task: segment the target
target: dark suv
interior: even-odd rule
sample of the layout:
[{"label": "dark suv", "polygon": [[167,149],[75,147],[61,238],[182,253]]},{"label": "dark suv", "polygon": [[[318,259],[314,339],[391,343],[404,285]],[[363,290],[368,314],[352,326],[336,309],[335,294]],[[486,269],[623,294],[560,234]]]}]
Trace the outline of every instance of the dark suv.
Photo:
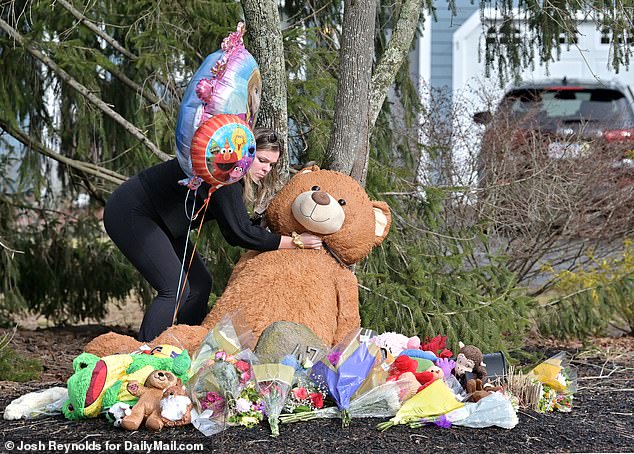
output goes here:
[{"label": "dark suv", "polygon": [[483,138],[478,165],[479,187],[526,176],[525,170],[539,159],[550,162],[584,160],[598,167],[600,162],[605,162],[606,177],[621,186],[634,184],[634,97],[629,87],[613,82],[583,81],[565,78],[518,85],[507,91],[494,113],[478,112],[472,117],[476,123],[487,125]]}]

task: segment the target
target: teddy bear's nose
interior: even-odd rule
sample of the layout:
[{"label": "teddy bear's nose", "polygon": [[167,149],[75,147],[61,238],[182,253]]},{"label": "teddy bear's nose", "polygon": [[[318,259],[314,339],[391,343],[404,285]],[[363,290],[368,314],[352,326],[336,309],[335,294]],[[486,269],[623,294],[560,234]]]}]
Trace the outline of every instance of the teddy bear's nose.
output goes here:
[{"label": "teddy bear's nose", "polygon": [[320,205],[327,205],[330,203],[330,199],[327,193],[319,191],[316,191],[311,194],[311,198],[312,198],[314,202]]}]

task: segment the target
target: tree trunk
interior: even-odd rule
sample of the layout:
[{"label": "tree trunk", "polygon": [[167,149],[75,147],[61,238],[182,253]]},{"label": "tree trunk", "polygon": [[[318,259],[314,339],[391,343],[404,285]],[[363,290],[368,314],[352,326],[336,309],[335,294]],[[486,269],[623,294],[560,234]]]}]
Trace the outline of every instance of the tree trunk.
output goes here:
[{"label": "tree trunk", "polygon": [[411,46],[423,7],[423,0],[405,0],[401,6],[400,13],[398,20],[387,47],[376,67],[372,79],[369,116],[370,120],[370,129],[372,129],[377,119],[390,86],[394,83],[396,76],[403,63],[407,60],[408,53]]},{"label": "tree trunk", "polygon": [[281,22],[278,9],[278,2],[274,0],[243,0],[241,3],[245,14],[247,33],[250,39],[248,49],[253,55],[258,63],[262,78],[262,96],[257,121],[258,126],[269,127],[276,132],[283,150],[278,167],[282,173],[287,172],[288,159],[287,150],[288,125],[287,102],[287,76],[285,66],[283,42],[281,30]]},{"label": "tree trunk", "polygon": [[333,130],[327,153],[330,164],[330,168],[352,176],[364,186],[366,177],[369,152],[369,100],[374,48],[374,36],[376,9],[376,2],[369,0],[344,0],[344,17],[341,37],[340,66],[335,107]]}]

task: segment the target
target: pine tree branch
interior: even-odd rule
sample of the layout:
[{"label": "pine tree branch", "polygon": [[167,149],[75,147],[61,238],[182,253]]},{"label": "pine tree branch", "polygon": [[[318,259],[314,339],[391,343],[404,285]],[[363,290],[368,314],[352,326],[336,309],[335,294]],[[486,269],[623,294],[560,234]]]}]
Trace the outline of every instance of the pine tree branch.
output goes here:
[{"label": "pine tree branch", "polygon": [[84,15],[65,0],[57,0],[55,1],[68,11],[81,23],[94,33],[105,41],[112,47],[119,52],[124,55],[129,59],[135,61],[138,57],[124,47],[115,39],[103,31]]},{"label": "pine tree branch", "polygon": [[72,159],[55,152],[13,126],[3,118],[0,118],[0,128],[1,128],[21,143],[39,153],[77,170],[103,179],[118,185],[126,181],[126,177],[113,171],[98,166],[93,164]]},{"label": "pine tree branch", "polygon": [[407,58],[411,44],[413,40],[423,6],[423,0],[406,0],[402,3],[399,18],[387,47],[376,67],[372,78],[369,115],[370,119],[370,129],[373,128],[380,112],[389,88],[394,82],[397,74],[403,63]]},{"label": "pine tree branch", "polygon": [[[132,61],[136,61],[139,57],[131,52],[123,46],[114,38],[96,25],[88,18],[71,4],[65,0],[57,0],[55,1],[72,14],[80,23],[84,25],[96,35],[105,41],[117,51]],[[165,111],[169,111],[169,106],[162,101],[158,96],[155,90],[150,93],[121,73],[108,68],[108,71],[131,88],[136,91],[153,104],[158,105]],[[170,85],[156,77],[163,86],[167,87]]]},{"label": "pine tree branch", "polygon": [[99,65],[110,73],[124,84],[147,100],[151,105],[160,107],[164,112],[168,112],[171,110],[169,105],[165,102],[163,98],[159,98],[155,93],[154,90],[151,91],[140,85],[126,76],[123,72],[118,70],[116,66],[105,56],[100,53],[97,56],[97,61]]},{"label": "pine tree branch", "polygon": [[151,152],[164,161],[171,159],[169,155],[160,150],[158,146],[148,139],[139,128],[132,124],[111,108],[102,100],[89,91],[89,90],[56,64],[52,59],[26,42],[25,38],[21,34],[2,19],[0,19],[0,28],[6,32],[25,49],[32,55],[43,63],[56,73],[61,80],[65,82],[83,96],[100,110],[119,124],[148,148]]}]

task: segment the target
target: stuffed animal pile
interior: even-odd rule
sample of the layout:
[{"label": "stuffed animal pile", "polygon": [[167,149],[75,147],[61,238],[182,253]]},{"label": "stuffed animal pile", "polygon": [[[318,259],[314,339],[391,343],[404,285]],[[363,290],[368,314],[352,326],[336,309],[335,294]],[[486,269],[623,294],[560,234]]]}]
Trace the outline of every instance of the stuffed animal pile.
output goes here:
[{"label": "stuffed animal pile", "polygon": [[102,411],[107,410],[117,403],[135,404],[138,397],[129,391],[128,384],[134,381],[144,383],[152,373],[158,370],[166,370],[183,381],[187,381],[191,361],[188,352],[185,351],[173,358],[148,354],[119,354],[107,356],[101,358],[89,353],[83,353],[75,358],[73,362],[74,373],[68,380],[68,401],[63,405],[62,410],[66,418],[73,420],[97,417]]}]

